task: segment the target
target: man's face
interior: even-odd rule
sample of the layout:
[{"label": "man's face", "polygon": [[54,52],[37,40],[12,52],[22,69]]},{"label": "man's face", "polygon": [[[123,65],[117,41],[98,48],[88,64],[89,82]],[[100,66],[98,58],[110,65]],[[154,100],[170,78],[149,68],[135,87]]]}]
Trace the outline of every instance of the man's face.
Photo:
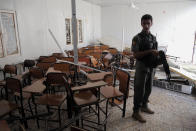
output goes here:
[{"label": "man's face", "polygon": [[142,20],[141,23],[142,26],[144,31],[149,31],[151,26],[152,26],[152,22],[149,18],[149,20]]}]

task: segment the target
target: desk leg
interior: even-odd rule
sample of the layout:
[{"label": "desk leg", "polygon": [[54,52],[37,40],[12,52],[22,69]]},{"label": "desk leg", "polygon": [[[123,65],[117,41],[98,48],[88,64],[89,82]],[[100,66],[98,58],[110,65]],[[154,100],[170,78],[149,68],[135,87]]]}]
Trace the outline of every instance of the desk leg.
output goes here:
[{"label": "desk leg", "polygon": [[69,120],[71,117],[72,119],[72,103],[70,102],[72,102],[70,98],[68,96],[67,98],[67,111]]},{"label": "desk leg", "polygon": [[23,99],[21,98],[20,97],[21,110],[22,120],[25,126],[25,128],[28,128],[27,120],[26,119],[24,109],[23,103]]},{"label": "desk leg", "polygon": [[35,107],[35,113],[36,117],[37,127],[40,128],[39,123],[39,119],[37,111],[37,106],[35,102],[35,97],[33,93],[32,95],[32,101]]},{"label": "desk leg", "polygon": [[[100,108],[99,103],[97,104],[98,110],[98,126],[100,123]],[[98,98],[100,101],[100,88],[102,87],[99,87],[98,90]]]},{"label": "desk leg", "polygon": [[[106,105],[106,109],[105,120],[107,120],[108,114],[108,109],[109,99],[107,99]],[[106,131],[106,122],[104,126],[104,131]]]},{"label": "desk leg", "polygon": [[98,108],[98,127],[100,123],[100,110],[99,103],[97,104]]}]

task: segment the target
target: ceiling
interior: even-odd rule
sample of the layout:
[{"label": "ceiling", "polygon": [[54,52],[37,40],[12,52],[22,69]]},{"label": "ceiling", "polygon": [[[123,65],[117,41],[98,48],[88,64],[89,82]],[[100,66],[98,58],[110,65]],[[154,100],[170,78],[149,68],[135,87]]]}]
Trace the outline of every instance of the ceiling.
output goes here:
[{"label": "ceiling", "polygon": [[118,5],[124,5],[131,4],[131,2],[134,2],[134,4],[139,4],[146,3],[144,4],[151,3],[158,3],[173,2],[181,2],[192,1],[196,1],[196,0],[83,0],[85,1],[96,4],[101,6],[105,6]]}]

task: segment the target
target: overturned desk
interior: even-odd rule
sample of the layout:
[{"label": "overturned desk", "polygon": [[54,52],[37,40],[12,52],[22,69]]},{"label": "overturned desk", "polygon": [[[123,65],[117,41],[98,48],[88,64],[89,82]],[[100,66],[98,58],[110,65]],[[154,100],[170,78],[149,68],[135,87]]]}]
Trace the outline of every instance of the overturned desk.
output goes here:
[{"label": "overturned desk", "polygon": [[170,67],[170,71],[171,71],[178,74],[182,77],[186,79],[191,81],[192,82],[196,85],[196,74],[191,72],[189,72],[186,70],[182,68],[178,69],[179,68]]},{"label": "overturned desk", "polygon": [[[192,93],[192,89],[193,87],[196,83],[196,75],[193,73],[187,71],[182,68],[178,68],[170,67],[170,70],[172,74],[171,77],[170,84],[168,81],[167,82],[165,77],[157,77],[157,79],[154,79],[153,83],[153,87],[154,86],[170,90],[178,92],[187,94],[191,94]],[[190,82],[192,83],[189,83]]]}]

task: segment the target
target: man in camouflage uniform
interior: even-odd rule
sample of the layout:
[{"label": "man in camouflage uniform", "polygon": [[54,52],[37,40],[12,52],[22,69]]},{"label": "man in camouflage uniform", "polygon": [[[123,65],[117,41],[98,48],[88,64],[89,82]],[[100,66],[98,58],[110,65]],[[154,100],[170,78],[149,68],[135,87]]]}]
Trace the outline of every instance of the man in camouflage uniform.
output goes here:
[{"label": "man in camouflage uniform", "polygon": [[152,82],[154,74],[153,67],[151,67],[149,61],[154,58],[158,56],[158,52],[157,49],[158,45],[156,39],[157,38],[150,33],[150,28],[152,25],[153,19],[152,21],[152,16],[148,14],[145,15],[141,17],[141,25],[143,29],[140,33],[135,36],[132,41],[132,50],[133,54],[136,59],[136,71],[134,81],[134,102],[133,113],[132,117],[140,122],[144,123],[147,121],[141,116],[140,111],[150,114],[154,114],[154,113],[148,106],[148,99],[151,93],[152,86]]}]

